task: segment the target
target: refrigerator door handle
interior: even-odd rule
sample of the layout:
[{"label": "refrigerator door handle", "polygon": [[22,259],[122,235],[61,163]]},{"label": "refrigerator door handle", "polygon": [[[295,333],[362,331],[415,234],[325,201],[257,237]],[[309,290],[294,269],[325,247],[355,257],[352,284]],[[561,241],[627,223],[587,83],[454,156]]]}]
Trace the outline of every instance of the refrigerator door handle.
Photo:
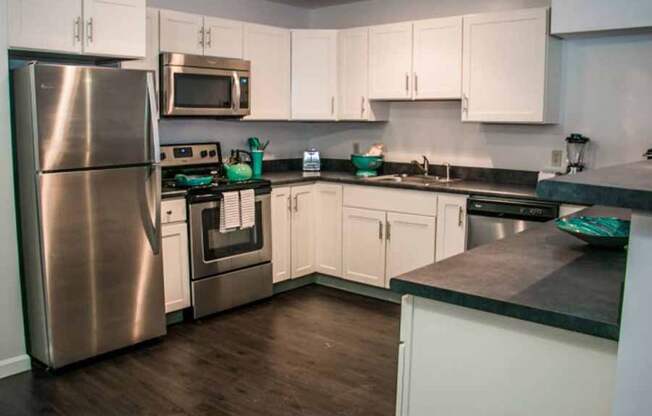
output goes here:
[{"label": "refrigerator door handle", "polygon": [[[161,247],[161,190],[161,169],[160,165],[153,165],[149,168],[153,170],[148,181],[150,185],[153,179],[154,183],[153,190],[153,201],[155,205],[155,211],[154,224],[146,226],[147,237],[154,255],[159,255]],[[146,198],[148,206],[147,211],[151,214],[151,209],[149,205],[150,201],[150,198]],[[146,190],[146,195],[150,193]]]},{"label": "refrigerator door handle", "polygon": [[147,72],[147,86],[150,120],[151,128],[150,132],[151,138],[150,144],[152,149],[152,153],[154,163],[160,163],[160,141],[158,127],[158,111],[156,97],[156,92],[153,72]]}]

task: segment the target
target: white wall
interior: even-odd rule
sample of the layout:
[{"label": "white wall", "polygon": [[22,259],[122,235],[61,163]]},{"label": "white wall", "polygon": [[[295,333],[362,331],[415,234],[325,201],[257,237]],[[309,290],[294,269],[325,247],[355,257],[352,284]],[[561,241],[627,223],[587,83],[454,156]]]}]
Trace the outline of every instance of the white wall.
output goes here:
[{"label": "white wall", "polygon": [[175,10],[212,16],[216,16],[233,19],[256,23],[296,28],[308,27],[310,14],[307,9],[261,0],[147,0],[148,6]]},{"label": "white wall", "polygon": [[12,153],[9,107],[9,84],[6,52],[7,48],[7,0],[0,0],[0,51],[4,52],[0,59],[0,228],[2,235],[0,242],[0,378],[16,372],[23,371],[29,368],[29,361],[25,354],[25,347],[19,279],[16,226],[14,195]]}]

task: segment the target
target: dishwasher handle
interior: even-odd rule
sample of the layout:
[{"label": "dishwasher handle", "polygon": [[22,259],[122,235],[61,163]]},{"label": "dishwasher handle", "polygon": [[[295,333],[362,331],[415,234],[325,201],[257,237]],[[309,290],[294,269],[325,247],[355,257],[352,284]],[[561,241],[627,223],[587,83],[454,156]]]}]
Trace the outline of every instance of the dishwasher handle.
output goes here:
[{"label": "dishwasher handle", "polygon": [[557,218],[559,215],[559,204],[550,202],[525,200],[502,198],[476,197],[470,197],[467,202],[467,211],[468,215],[504,218],[529,221],[544,222]]}]

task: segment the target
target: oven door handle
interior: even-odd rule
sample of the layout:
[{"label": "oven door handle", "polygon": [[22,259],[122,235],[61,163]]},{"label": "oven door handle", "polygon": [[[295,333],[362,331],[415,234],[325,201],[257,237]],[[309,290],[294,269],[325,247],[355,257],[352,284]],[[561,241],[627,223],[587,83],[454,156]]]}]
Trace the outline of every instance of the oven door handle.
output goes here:
[{"label": "oven door handle", "polygon": [[236,112],[240,111],[241,93],[240,80],[237,72],[233,70],[233,79],[235,92],[234,103],[234,109]]}]

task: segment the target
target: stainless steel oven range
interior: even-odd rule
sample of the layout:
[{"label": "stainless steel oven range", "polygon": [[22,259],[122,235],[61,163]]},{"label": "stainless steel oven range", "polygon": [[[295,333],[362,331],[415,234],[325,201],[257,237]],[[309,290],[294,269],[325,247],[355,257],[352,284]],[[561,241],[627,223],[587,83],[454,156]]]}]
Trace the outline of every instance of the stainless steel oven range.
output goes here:
[{"label": "stainless steel oven range", "polygon": [[[271,239],[271,186],[269,181],[257,179],[240,182],[229,182],[220,176],[221,167],[219,143],[190,145],[162,146],[163,190],[178,187],[173,177],[178,173],[213,176],[213,184],[188,188],[186,197],[189,217],[189,234],[191,266],[191,285],[193,317],[198,318],[267,297],[272,296]],[[244,190],[253,188],[255,195],[255,223],[254,227],[223,233],[219,230],[220,208],[223,192]]]}]

